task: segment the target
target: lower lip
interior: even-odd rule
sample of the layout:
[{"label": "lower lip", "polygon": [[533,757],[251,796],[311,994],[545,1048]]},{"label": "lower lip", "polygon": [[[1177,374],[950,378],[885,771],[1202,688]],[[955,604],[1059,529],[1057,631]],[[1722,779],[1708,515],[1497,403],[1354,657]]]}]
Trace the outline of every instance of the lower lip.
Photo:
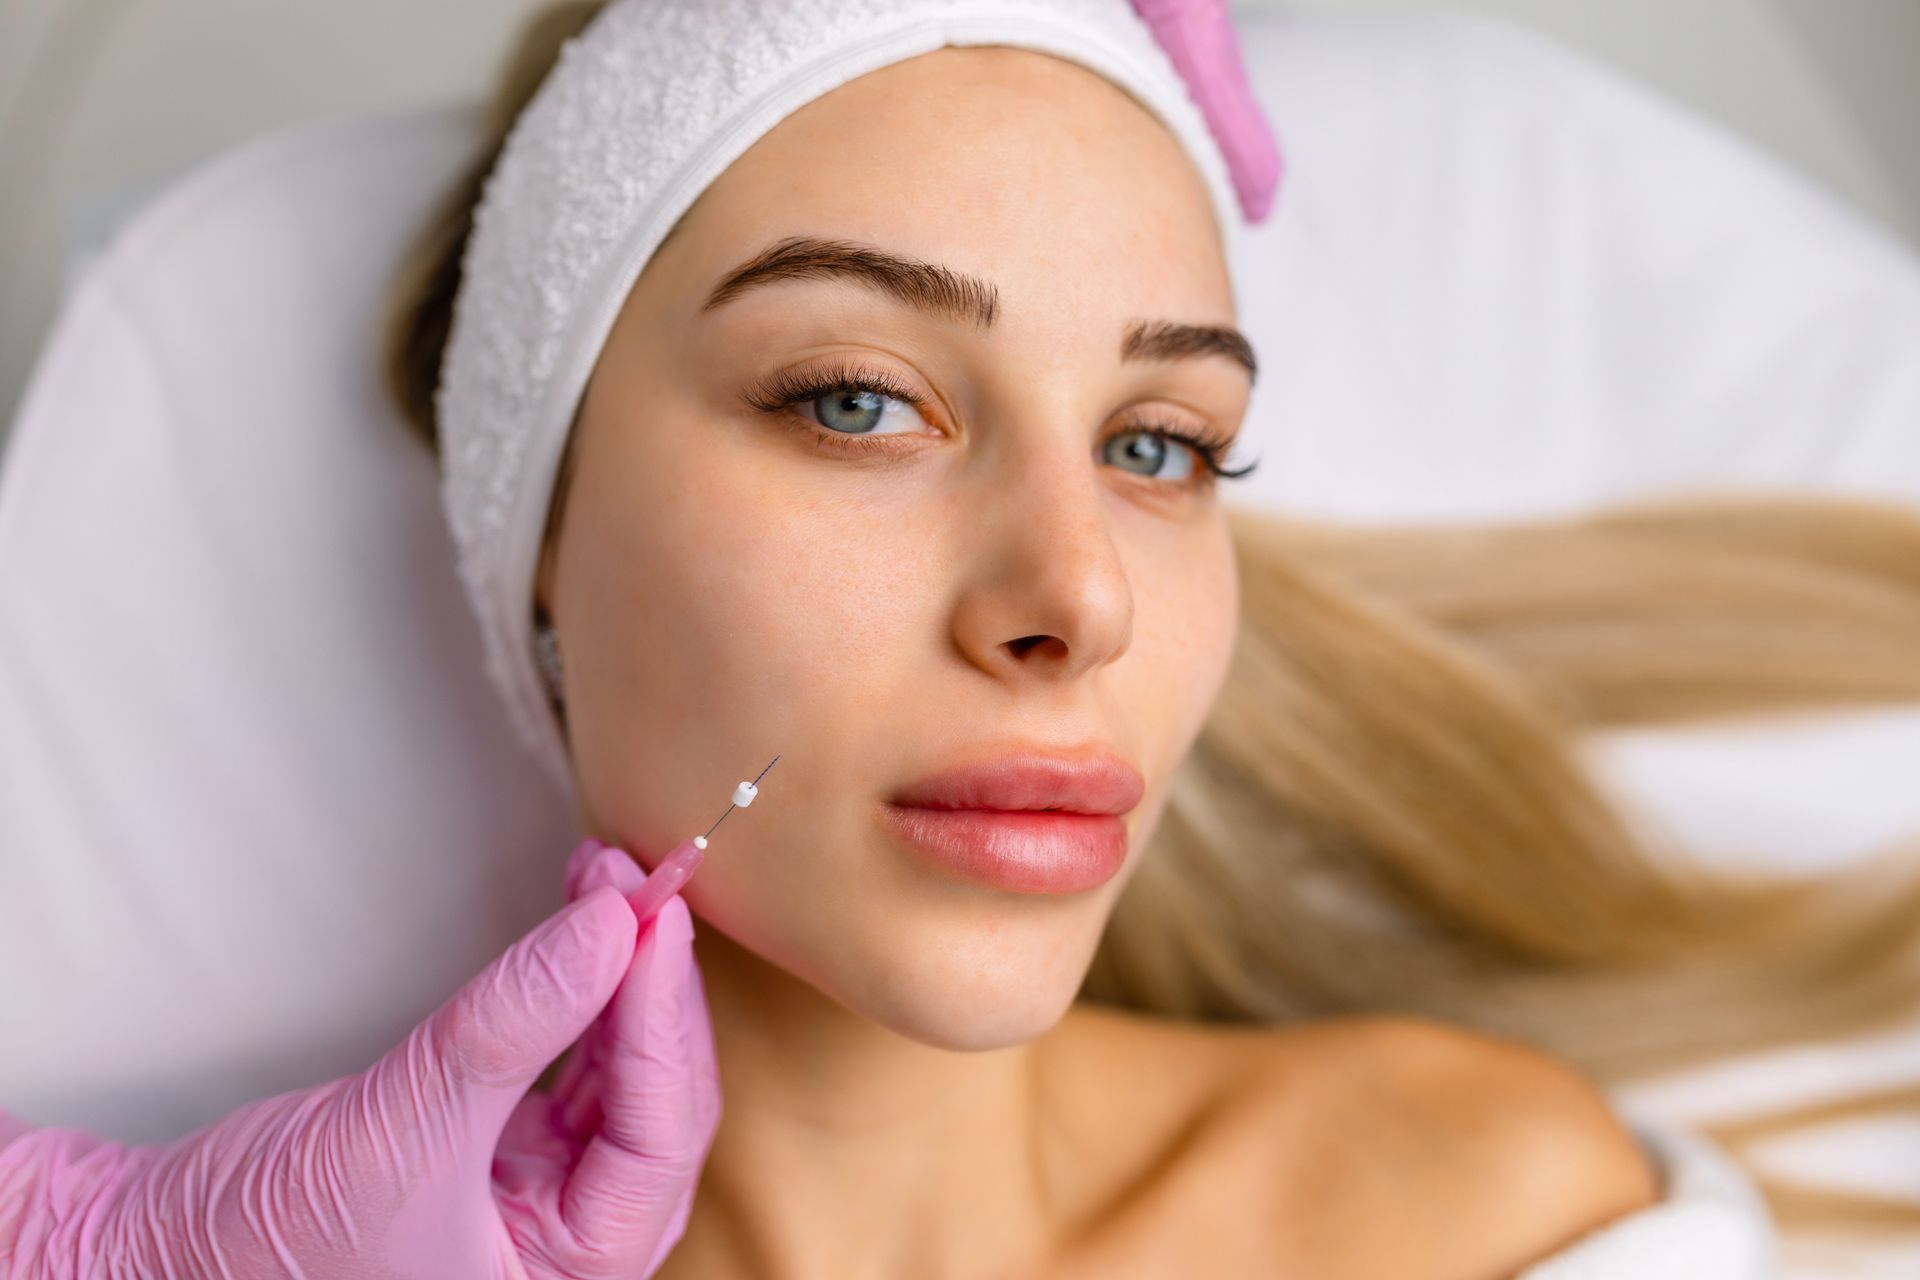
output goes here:
[{"label": "lower lip", "polygon": [[942,868],[984,885],[1021,893],[1062,894],[1090,890],[1108,881],[1123,867],[1127,852],[1127,832],[1121,816],[1044,811],[937,810],[890,804],[885,806],[890,825],[912,847]]}]

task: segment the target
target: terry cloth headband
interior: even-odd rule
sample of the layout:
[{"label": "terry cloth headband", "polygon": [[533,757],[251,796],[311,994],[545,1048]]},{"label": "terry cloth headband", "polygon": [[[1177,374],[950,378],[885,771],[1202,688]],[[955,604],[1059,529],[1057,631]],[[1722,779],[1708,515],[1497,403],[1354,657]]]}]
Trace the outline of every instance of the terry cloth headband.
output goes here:
[{"label": "terry cloth headband", "polygon": [[1227,164],[1184,80],[1128,0],[614,0],[572,40],[508,134],[475,213],[436,393],[444,505],[463,585],[482,630],[489,677],[505,699],[518,737],[569,795],[574,785],[561,724],[536,666],[532,591],[552,487],[575,411],[607,335],[639,273],[665,235],[703,190],[781,118],[866,72],[949,45],[1008,45],[1044,52],[1085,66],[1133,95],[1181,141],[1209,189],[1229,254],[1241,221]]}]

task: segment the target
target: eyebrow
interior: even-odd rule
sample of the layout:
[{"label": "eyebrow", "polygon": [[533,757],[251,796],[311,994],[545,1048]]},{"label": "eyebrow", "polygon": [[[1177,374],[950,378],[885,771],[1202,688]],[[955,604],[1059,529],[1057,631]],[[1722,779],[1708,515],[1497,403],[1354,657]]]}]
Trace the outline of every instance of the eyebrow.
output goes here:
[{"label": "eyebrow", "polygon": [[[798,235],[780,241],[732,270],[715,287],[701,309],[709,311],[756,287],[792,279],[841,279],[859,283],[936,317],[982,329],[992,328],[1000,311],[998,289],[990,282],[932,263],[897,255],[870,245]],[[1257,363],[1249,340],[1231,326],[1199,325],[1163,320],[1132,320],[1128,325],[1120,347],[1121,361],[1164,360],[1223,355],[1242,365],[1251,379],[1257,377]]]}]

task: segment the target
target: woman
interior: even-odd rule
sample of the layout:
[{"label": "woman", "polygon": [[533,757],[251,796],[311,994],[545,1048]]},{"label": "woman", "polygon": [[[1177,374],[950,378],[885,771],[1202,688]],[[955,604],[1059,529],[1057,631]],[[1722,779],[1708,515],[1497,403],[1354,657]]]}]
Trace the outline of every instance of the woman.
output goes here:
[{"label": "woman", "polygon": [[[559,471],[529,608],[562,655],[556,700],[586,830],[654,865],[689,821],[674,800],[742,760],[781,756],[764,816],[688,885],[727,1109],[669,1274],[723,1275],[817,1267],[821,1274],[1507,1274],[1659,1198],[1658,1173],[1585,1076],[1522,1044],[1415,1019],[1370,1016],[1245,1030],[1131,1015],[1073,1002],[1121,893],[1141,871],[1176,771],[1216,703],[1234,647],[1239,605],[1234,550],[1218,491],[1257,365],[1230,335],[1234,306],[1218,227],[1193,164],[1170,133],[1111,83],[1066,60],[1011,48],[946,48],[869,72],[792,111],[715,178],[647,260],[594,362]],[[1053,882],[1028,865],[970,878],[915,852],[954,825],[898,805],[929,772],[1014,755],[1116,763],[1124,861]],[[457,195],[403,302],[396,390],[429,443],[438,437],[463,250],[492,153]],[[599,8],[573,5],[535,35],[501,101],[500,133],[521,114],[561,38]],[[1205,327],[1211,336],[1153,360],[1120,358],[1138,320]],[[1352,1227],[1387,1214],[1404,1226],[1390,1235]]]}]

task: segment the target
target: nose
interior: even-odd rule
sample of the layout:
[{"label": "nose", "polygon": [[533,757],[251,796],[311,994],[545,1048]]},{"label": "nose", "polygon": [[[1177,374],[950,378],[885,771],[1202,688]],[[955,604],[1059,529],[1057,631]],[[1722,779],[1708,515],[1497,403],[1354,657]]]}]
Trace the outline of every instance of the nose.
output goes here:
[{"label": "nose", "polygon": [[1131,642],[1134,602],[1126,565],[1111,529],[1113,495],[1100,472],[1090,434],[1077,425],[1067,431],[1052,423],[1044,429],[1009,426],[996,434],[996,450],[977,468],[966,514],[974,531],[969,575],[956,606],[954,629],[958,646],[977,667],[1001,679],[1073,680],[1122,656]]}]

